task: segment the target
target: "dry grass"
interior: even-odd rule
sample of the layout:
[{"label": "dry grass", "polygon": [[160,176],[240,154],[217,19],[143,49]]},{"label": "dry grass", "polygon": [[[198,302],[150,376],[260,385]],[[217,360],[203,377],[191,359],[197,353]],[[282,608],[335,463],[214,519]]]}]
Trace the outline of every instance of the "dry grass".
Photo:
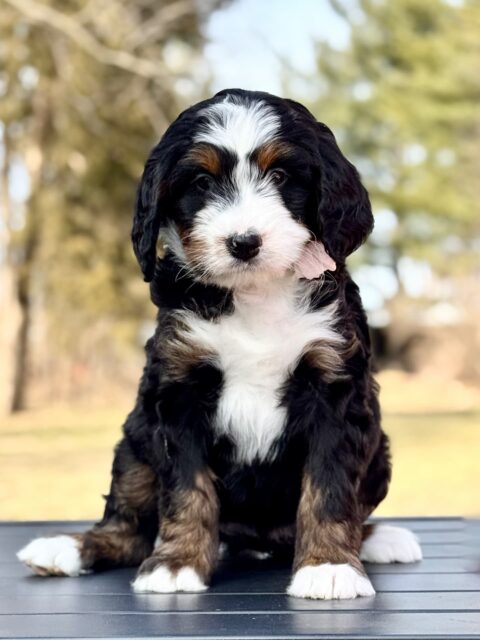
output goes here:
[{"label": "dry grass", "polygon": [[120,427],[125,418],[126,412],[124,408],[105,410],[82,408],[57,407],[47,410],[24,412],[8,418],[1,431],[0,466],[0,518],[20,519],[97,518],[103,509],[101,494],[108,492],[113,445],[120,439]]},{"label": "dry grass", "polygon": [[[478,457],[480,449],[480,404],[477,390],[439,380],[423,379],[393,372],[385,372],[380,376],[385,429],[391,435],[394,457],[394,477],[389,496],[377,512],[382,515],[480,515],[478,491],[480,480]],[[0,432],[0,519],[98,518],[104,505],[100,494],[108,491],[112,449],[121,434],[120,428],[130,407],[118,405],[111,409],[59,407],[22,413],[3,420]]]}]

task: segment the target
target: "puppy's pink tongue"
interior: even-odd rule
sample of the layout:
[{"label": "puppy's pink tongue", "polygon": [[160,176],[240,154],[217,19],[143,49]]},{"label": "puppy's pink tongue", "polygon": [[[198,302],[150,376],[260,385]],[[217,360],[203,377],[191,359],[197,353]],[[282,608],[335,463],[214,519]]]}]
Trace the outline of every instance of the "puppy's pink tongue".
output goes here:
[{"label": "puppy's pink tongue", "polygon": [[299,259],[294,267],[296,275],[301,278],[312,279],[317,278],[327,270],[335,271],[336,265],[334,261],[327,253],[324,246],[321,242],[311,241],[305,246]]}]

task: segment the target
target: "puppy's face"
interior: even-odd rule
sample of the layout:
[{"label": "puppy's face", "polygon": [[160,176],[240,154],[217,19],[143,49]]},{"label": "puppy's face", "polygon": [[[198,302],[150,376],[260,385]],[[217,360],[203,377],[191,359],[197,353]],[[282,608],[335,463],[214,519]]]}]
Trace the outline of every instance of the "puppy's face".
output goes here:
[{"label": "puppy's face", "polygon": [[171,177],[170,188],[173,195],[172,215],[167,228],[167,243],[195,277],[226,287],[240,286],[283,275],[297,260],[304,245],[311,235],[305,217],[311,186],[311,175],[305,153],[283,134],[280,115],[263,100],[249,104],[227,100],[210,105],[200,111],[197,129],[191,146],[180,159]]},{"label": "puppy's face", "polygon": [[371,213],[367,195],[354,168],[341,154],[330,131],[315,121],[308,111],[296,103],[260,93],[234,90],[219,93],[212,99],[187,110],[173,123],[148,160],[138,193],[133,233],[134,247],[147,280],[152,279],[155,262],[155,243],[160,232],[179,262],[194,279],[231,288],[263,283],[283,275],[294,266],[308,240],[314,237],[322,240],[333,257],[339,261],[363,241],[372,225]]}]

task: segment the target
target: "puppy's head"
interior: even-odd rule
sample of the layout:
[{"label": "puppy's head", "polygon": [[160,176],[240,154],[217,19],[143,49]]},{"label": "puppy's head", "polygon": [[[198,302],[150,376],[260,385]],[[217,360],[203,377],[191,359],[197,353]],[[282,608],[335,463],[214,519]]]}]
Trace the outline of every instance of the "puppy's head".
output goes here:
[{"label": "puppy's head", "polygon": [[135,252],[147,281],[153,278],[156,259],[156,244],[160,232],[177,260],[195,279],[225,287],[249,286],[281,277],[297,263],[307,242],[313,238],[321,240],[334,261],[341,262],[366,239],[373,225],[369,199],[356,170],[341,153],[331,131],[297,103],[262,93],[235,89],[225,91],[183,112],[169,128],[148,159],[138,191],[132,237]]}]

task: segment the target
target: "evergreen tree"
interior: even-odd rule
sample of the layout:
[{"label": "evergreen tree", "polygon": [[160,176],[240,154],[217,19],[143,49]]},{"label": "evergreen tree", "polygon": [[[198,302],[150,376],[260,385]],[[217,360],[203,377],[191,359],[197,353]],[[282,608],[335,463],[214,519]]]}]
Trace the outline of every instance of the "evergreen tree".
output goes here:
[{"label": "evergreen tree", "polygon": [[478,250],[480,223],[478,194],[480,189],[480,147],[478,143],[480,128],[480,38],[480,4],[475,0],[452,2],[445,0],[359,0],[353,4],[332,0],[333,7],[349,22],[351,37],[347,49],[338,50],[322,42],[318,47],[317,98],[310,104],[314,113],[333,128],[344,151],[359,168],[371,194],[377,212],[387,211],[395,216],[397,225],[388,248],[372,241],[364,258],[396,268],[400,255],[428,261],[438,273],[461,273],[470,267]]}]

